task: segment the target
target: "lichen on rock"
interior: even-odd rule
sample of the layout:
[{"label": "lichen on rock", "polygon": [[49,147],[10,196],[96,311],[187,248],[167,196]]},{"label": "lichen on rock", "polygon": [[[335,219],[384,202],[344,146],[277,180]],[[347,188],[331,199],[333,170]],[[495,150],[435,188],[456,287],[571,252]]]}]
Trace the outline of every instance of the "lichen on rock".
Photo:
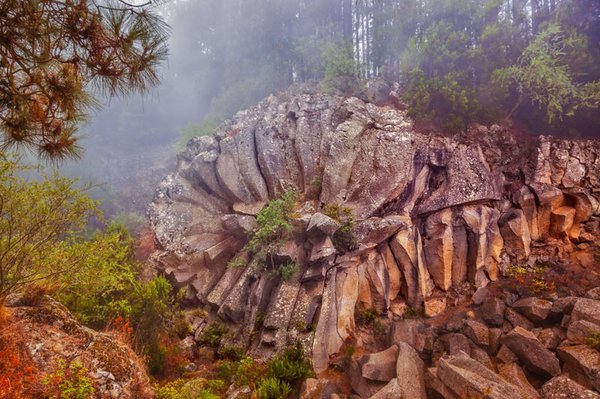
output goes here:
[{"label": "lichen on rock", "polygon": [[80,365],[85,374],[85,378],[90,380],[94,393],[92,398],[103,399],[154,399],[154,393],[150,384],[143,362],[128,345],[112,334],[98,332],[83,326],[77,322],[65,307],[47,296],[41,299],[39,304],[31,305],[20,300],[16,295],[6,301],[13,324],[12,328],[18,330],[20,334],[14,340],[24,346],[33,366],[41,373],[37,380],[42,382],[51,375],[57,375],[61,368],[70,367],[74,364]]},{"label": "lichen on rock", "polygon": [[[178,159],[178,170],[164,179],[147,211],[160,249],[153,255],[157,265],[177,286],[187,288],[188,299],[210,307],[257,356],[267,356],[298,339],[308,346],[317,372],[328,368],[330,356],[339,352],[344,342],[357,335],[354,314],[362,307],[372,308],[382,316],[405,303],[418,310],[428,298],[468,284],[474,289],[483,287],[506,273],[511,262],[527,262],[534,241],[587,240],[586,226],[592,216],[600,214],[600,142],[567,140],[542,136],[521,142],[504,126],[472,126],[466,133],[452,137],[418,132],[404,110],[317,92],[292,90],[268,98],[221,125],[212,137],[193,138]],[[228,271],[225,266],[251,238],[255,215],[266,205],[291,188],[298,193],[292,232],[274,251],[257,254],[243,271]],[[356,241],[344,251],[336,244],[343,222],[325,219],[325,208],[334,205],[351,213],[353,225],[345,230]],[[263,271],[257,256],[293,261],[297,268],[297,276],[288,282]],[[269,322],[257,331],[247,331],[261,313]]]}]

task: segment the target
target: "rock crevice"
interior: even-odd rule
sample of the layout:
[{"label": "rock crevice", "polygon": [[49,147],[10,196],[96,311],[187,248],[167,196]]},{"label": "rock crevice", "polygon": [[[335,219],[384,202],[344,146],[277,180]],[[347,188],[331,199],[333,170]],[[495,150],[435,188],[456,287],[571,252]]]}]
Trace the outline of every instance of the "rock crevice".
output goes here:
[{"label": "rock crevice", "polygon": [[[428,299],[443,296],[446,291],[468,284],[479,290],[506,273],[511,263],[526,263],[534,243],[559,241],[580,243],[591,239],[587,226],[600,216],[600,143],[593,141],[572,141],[546,137],[517,139],[506,127],[471,126],[465,134],[449,137],[418,133],[404,110],[320,93],[291,91],[270,97],[221,125],[212,137],[193,138],[178,159],[178,169],[162,181],[147,212],[160,249],[153,255],[157,265],[176,285],[187,289],[189,299],[211,307],[257,354],[266,356],[299,338],[311,349],[315,371],[326,370],[332,357],[357,333],[355,316],[366,309],[390,317],[404,307],[421,308]],[[277,248],[277,255],[296,264],[296,276],[285,282],[261,269],[259,258],[247,259],[245,270],[227,269],[226,265],[246,243],[256,223],[255,216],[267,203],[292,188],[298,195],[291,238]],[[347,235],[356,241],[342,251],[336,226],[314,217],[332,205],[351,213],[354,223]]]}]

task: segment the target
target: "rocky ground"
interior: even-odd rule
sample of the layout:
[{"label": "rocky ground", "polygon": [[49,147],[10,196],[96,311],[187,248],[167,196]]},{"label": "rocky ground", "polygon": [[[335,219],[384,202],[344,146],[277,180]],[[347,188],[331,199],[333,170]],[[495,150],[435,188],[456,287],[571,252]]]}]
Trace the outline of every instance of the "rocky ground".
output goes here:
[{"label": "rocky ground", "polygon": [[[346,396],[424,398],[598,397],[600,356],[596,346],[600,324],[598,253],[600,178],[600,142],[517,136],[508,126],[471,126],[465,134],[450,137],[416,131],[391,88],[379,86],[363,99],[332,96],[298,89],[270,97],[222,125],[213,136],[193,139],[179,158],[178,170],[163,180],[148,211],[159,249],[153,256],[156,266],[187,292],[188,302],[205,308],[209,316],[192,319],[194,334],[187,340],[191,346],[216,319],[231,330],[229,341],[250,351],[256,358],[267,358],[298,340],[302,342],[321,380],[307,380],[304,397]],[[297,193],[290,234],[258,251],[248,251],[247,243],[260,225],[259,211],[290,189]],[[269,273],[268,269],[294,263],[296,272],[288,279]],[[226,267],[233,258],[240,267]]]},{"label": "rocky ground", "polygon": [[[10,370],[3,370],[3,377],[16,386],[26,383],[27,391],[22,393],[31,398],[60,397],[65,394],[81,396],[68,396],[104,399],[145,399],[154,398],[154,393],[149,381],[143,361],[136,355],[130,347],[114,334],[101,333],[85,327],[75,320],[65,307],[47,296],[33,302],[23,296],[11,296],[7,301],[7,322],[0,327],[0,340],[10,343],[9,350],[1,356],[11,356],[14,368]],[[10,392],[9,386],[0,387],[0,397],[4,398],[2,389],[6,389]],[[84,391],[88,381],[93,391]],[[76,374],[78,369],[82,370],[82,375]],[[74,391],[69,391],[71,385]],[[55,387],[60,389],[53,391]]]}]

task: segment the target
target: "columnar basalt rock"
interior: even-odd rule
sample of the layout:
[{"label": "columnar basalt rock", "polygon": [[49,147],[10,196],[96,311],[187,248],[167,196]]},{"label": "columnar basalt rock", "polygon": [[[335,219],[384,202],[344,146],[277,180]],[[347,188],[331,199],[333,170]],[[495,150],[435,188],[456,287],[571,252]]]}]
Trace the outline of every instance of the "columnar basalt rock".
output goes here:
[{"label": "columnar basalt rock", "polygon": [[[365,311],[387,316],[404,303],[417,310],[431,296],[468,283],[476,290],[498,279],[511,262],[525,264],[533,243],[555,238],[583,242],[590,219],[600,215],[600,143],[593,141],[568,141],[543,136],[522,145],[507,128],[478,126],[456,137],[418,133],[404,111],[359,100],[297,89],[272,96],[221,125],[211,137],[193,138],[178,159],[178,169],[162,181],[147,212],[157,241],[156,264],[177,286],[187,288],[188,299],[208,307],[257,353],[266,356],[299,338],[310,349],[316,372],[327,369],[331,357],[358,334],[356,316]],[[260,209],[289,189],[298,193],[289,236],[265,249],[244,253],[244,266],[238,270],[225,267],[250,240]],[[287,282],[270,270],[293,261],[297,271]],[[347,225],[326,211],[333,206],[352,217]],[[597,322],[578,309],[573,318]]]}]

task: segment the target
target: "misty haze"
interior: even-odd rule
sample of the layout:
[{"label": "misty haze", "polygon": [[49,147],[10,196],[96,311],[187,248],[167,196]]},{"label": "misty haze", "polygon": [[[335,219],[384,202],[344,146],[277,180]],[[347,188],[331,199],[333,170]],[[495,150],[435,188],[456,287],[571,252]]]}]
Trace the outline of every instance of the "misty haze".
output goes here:
[{"label": "misty haze", "polygon": [[0,0],[0,398],[309,399],[600,398],[600,0],[171,0]]}]

